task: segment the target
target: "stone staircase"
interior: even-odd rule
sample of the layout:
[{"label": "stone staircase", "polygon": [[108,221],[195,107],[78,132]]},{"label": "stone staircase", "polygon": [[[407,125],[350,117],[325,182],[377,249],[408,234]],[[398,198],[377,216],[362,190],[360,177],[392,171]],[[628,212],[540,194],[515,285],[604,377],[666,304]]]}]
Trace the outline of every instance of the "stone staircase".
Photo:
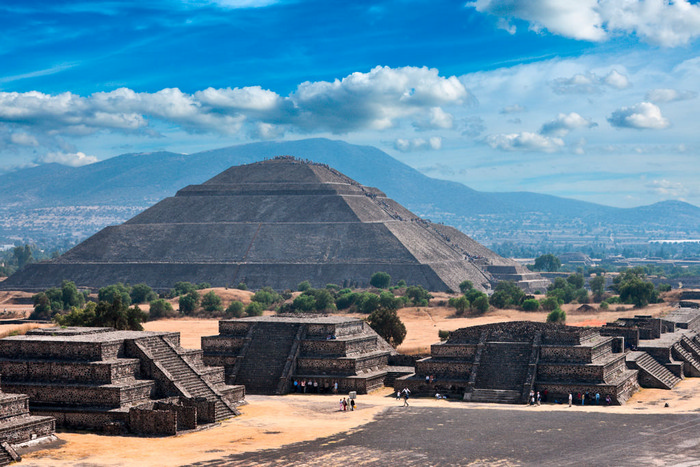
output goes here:
[{"label": "stone staircase", "polygon": [[475,389],[489,389],[513,391],[517,392],[519,398],[528,373],[532,347],[531,343],[493,342],[486,342],[477,372],[475,384]]},{"label": "stone staircase", "polygon": [[693,355],[695,359],[700,361],[700,346],[691,339],[685,336],[680,340],[681,345]]},{"label": "stone staircase", "polygon": [[0,444],[0,466],[10,465],[13,462],[17,462],[21,461],[21,458],[16,459],[11,455],[10,450],[11,448],[8,443],[4,442]]},{"label": "stone staircase", "polygon": [[239,411],[234,406],[224,399],[220,393],[195,369],[193,365],[184,359],[177,351],[172,344],[167,341],[161,336],[156,336],[141,340],[137,343],[145,348],[152,359],[168,372],[175,387],[184,389],[182,396],[195,398],[202,397],[215,403],[215,420],[218,421],[238,415]]},{"label": "stone staircase", "polygon": [[472,392],[469,400],[472,402],[496,403],[513,404],[521,403],[521,391],[511,390],[483,389],[475,388]]},{"label": "stone staircase", "polygon": [[668,389],[672,388],[682,380],[676,376],[665,367],[658,362],[646,352],[637,351],[628,353],[627,360],[633,363],[634,366],[641,372],[656,382],[661,388]]},{"label": "stone staircase", "polygon": [[254,327],[246,354],[235,377],[235,384],[245,384],[247,393],[264,394],[278,394],[281,386],[280,381],[287,365],[288,358],[298,335],[301,324],[266,322],[257,322]]},{"label": "stone staircase", "polygon": [[680,342],[676,342],[672,347],[672,353],[674,357],[685,362],[684,365],[684,373],[688,376],[696,377],[700,376],[700,363],[693,355],[690,351],[686,350]]}]

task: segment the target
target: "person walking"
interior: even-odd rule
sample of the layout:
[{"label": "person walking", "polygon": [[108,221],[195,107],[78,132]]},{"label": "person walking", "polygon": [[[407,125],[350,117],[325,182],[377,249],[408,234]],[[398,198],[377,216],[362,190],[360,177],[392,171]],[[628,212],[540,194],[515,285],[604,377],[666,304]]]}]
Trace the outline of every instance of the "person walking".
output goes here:
[{"label": "person walking", "polygon": [[569,407],[572,407],[573,396],[572,393],[569,393],[568,397]]},{"label": "person walking", "polygon": [[404,404],[402,405],[405,407],[409,406],[408,402],[410,391],[407,387],[403,391]]}]

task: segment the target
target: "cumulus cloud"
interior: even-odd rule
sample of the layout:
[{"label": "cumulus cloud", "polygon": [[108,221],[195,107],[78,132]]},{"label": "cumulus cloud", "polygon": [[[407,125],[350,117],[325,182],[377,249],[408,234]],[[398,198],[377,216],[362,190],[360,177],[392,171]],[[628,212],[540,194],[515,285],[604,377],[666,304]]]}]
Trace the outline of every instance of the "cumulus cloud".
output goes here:
[{"label": "cumulus cloud", "polygon": [[581,0],[566,2],[555,0],[534,0],[525,2],[517,0],[477,0],[466,4],[480,12],[490,14],[499,18],[498,27],[515,34],[516,27],[511,20],[523,20],[529,23],[529,29],[539,32],[545,29],[552,33],[575,39],[597,42],[603,41],[616,34],[632,34],[649,43],[666,47],[674,47],[687,44],[700,34],[700,6],[685,0]]},{"label": "cumulus cloud", "polygon": [[97,157],[87,155],[81,152],[74,153],[50,152],[38,160],[37,162],[44,163],[57,163],[74,167],[78,167],[94,163],[98,161]]},{"label": "cumulus cloud", "polygon": [[559,150],[564,147],[564,141],[557,137],[551,137],[529,132],[521,132],[523,133],[503,134],[489,135],[486,139],[486,143],[494,149],[506,151],[550,152],[554,152]]},{"label": "cumulus cloud", "polygon": [[452,129],[454,117],[442,106],[456,106],[469,101],[470,95],[462,83],[455,77],[441,77],[436,69],[412,67],[395,68],[377,67],[366,73],[354,73],[340,80],[301,83],[294,92],[284,97],[258,86],[218,89],[208,88],[189,95],[174,87],[151,93],[140,93],[124,87],[110,92],[101,92],[85,97],[69,93],[50,95],[34,91],[23,93],[0,92],[0,122],[23,128],[37,128],[45,132],[70,135],[87,135],[101,130],[148,133],[151,119],[179,126],[187,131],[232,134],[245,130],[262,138],[277,137],[286,131],[309,132],[327,131],[338,133],[369,129],[380,130],[392,127],[404,119],[420,129]]},{"label": "cumulus cloud", "polygon": [[630,82],[627,77],[616,70],[613,70],[604,76],[599,76],[594,73],[578,74],[568,78],[563,77],[554,79],[550,84],[554,92],[558,94],[593,94],[601,92],[605,86],[620,90],[630,86]]},{"label": "cumulus cloud", "polygon": [[439,150],[442,146],[442,138],[435,136],[427,139],[421,138],[407,139],[399,138],[394,141],[394,148],[402,152],[410,152],[418,150]]},{"label": "cumulus cloud", "polygon": [[653,180],[646,184],[646,187],[649,191],[661,196],[682,197],[690,195],[697,196],[697,190],[691,190],[682,183],[670,181],[666,179],[659,180]]},{"label": "cumulus cloud", "polygon": [[614,111],[608,119],[609,123],[614,127],[623,128],[648,129],[663,129],[670,126],[670,122],[663,116],[659,107],[649,102],[644,102],[628,107],[623,107]]},{"label": "cumulus cloud", "polygon": [[669,89],[654,89],[649,91],[646,95],[646,100],[655,103],[663,103],[677,101],[689,100],[697,97],[697,93],[693,91],[680,91],[673,89]]},{"label": "cumulus cloud", "polygon": [[560,113],[555,120],[545,123],[540,130],[541,135],[560,137],[566,136],[571,131],[580,128],[591,128],[597,126],[596,123],[579,115],[578,113],[573,112],[568,114]]}]

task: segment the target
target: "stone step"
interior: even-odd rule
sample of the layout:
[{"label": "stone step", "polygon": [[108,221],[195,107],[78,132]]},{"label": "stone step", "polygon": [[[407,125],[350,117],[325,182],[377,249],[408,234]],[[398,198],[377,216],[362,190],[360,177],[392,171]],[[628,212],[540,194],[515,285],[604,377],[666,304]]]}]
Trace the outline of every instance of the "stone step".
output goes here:
[{"label": "stone step", "polygon": [[509,390],[479,389],[474,389],[469,400],[472,402],[497,403],[507,403],[509,404],[521,402],[521,394],[519,391]]}]

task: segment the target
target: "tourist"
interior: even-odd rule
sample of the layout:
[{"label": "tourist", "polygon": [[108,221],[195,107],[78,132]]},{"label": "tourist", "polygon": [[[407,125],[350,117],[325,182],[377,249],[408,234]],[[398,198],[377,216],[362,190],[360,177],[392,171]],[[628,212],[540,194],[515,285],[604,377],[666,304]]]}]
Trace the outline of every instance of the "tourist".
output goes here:
[{"label": "tourist", "polygon": [[534,405],[534,391],[532,388],[529,393],[528,401],[529,405]]},{"label": "tourist", "polygon": [[611,399],[610,395],[606,395],[606,404],[608,407],[611,403]]},{"label": "tourist", "polygon": [[430,378],[427,374],[425,377],[425,381],[426,383],[430,383]]},{"label": "tourist", "polygon": [[401,393],[402,392],[398,391],[396,393],[396,400],[400,400],[401,398]]},{"label": "tourist", "polygon": [[301,384],[303,394],[304,393],[306,393],[306,384],[305,380],[302,379]]},{"label": "tourist", "polygon": [[319,393],[318,381],[316,380],[315,379],[313,383],[314,393]]},{"label": "tourist", "polygon": [[597,392],[595,396],[596,404],[597,405],[601,404],[600,403],[600,394],[598,393]]},{"label": "tourist", "polygon": [[355,409],[355,401],[354,399],[350,399],[350,403],[351,411],[354,411]]},{"label": "tourist", "polygon": [[569,407],[573,406],[572,405],[573,397],[572,393],[569,393],[568,397]]},{"label": "tourist", "polygon": [[338,383],[336,380],[334,383],[333,389],[333,393],[336,394],[337,394],[338,390]]},{"label": "tourist", "polygon": [[405,407],[409,406],[408,401],[410,393],[410,391],[408,388],[404,388],[403,393],[404,402],[403,406]]},{"label": "tourist", "polygon": [[343,400],[342,397],[339,401],[339,411],[343,411]]},{"label": "tourist", "polygon": [[541,396],[539,391],[537,391],[536,396],[536,402],[539,407],[541,404]]},{"label": "tourist", "polygon": [[342,399],[343,411],[347,411],[347,406],[348,404],[346,398],[344,398]]},{"label": "tourist", "polygon": [[297,393],[299,390],[299,384],[297,380],[294,380],[293,383],[294,388],[294,392]]}]

